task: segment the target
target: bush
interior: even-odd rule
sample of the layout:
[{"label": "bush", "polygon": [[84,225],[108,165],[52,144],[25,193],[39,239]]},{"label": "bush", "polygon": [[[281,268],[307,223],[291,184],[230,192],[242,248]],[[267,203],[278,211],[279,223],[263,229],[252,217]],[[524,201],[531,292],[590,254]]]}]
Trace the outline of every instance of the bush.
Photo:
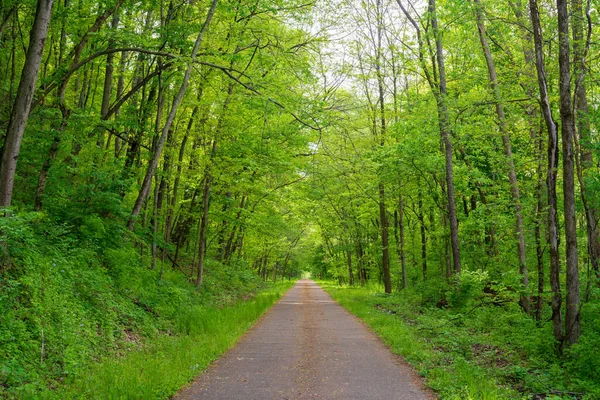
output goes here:
[{"label": "bush", "polygon": [[475,301],[480,300],[483,294],[483,290],[489,280],[488,272],[476,271],[470,271],[465,269],[457,276],[455,285],[450,287],[450,289],[447,294],[448,301],[450,306],[455,309],[463,309],[472,306]]},{"label": "bush", "polygon": [[22,397],[22,393],[30,393],[78,374],[89,367],[92,362],[138,348],[148,339],[163,333],[195,334],[207,330],[206,307],[230,305],[239,298],[252,296],[264,283],[241,261],[229,268],[209,261],[205,283],[200,293],[182,272],[160,265],[154,270],[147,268],[147,261],[140,258],[139,252],[122,232],[92,213],[78,220],[80,225],[76,226],[50,219],[44,213],[24,213],[8,218],[0,218],[0,230],[3,241],[0,248],[0,397]]}]

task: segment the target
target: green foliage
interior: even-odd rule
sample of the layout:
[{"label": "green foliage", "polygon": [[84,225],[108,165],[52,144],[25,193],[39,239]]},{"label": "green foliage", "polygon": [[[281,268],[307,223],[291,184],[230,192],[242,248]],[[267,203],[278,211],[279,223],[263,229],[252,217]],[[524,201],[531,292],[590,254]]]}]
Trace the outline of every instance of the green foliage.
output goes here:
[{"label": "green foliage", "polygon": [[[365,321],[390,347],[393,352],[401,355],[425,377],[428,385],[437,391],[442,399],[522,399],[533,393],[543,393],[549,397],[571,399],[567,392],[583,394],[583,399],[596,399],[600,389],[597,378],[599,325],[597,301],[586,304],[583,315],[590,330],[583,335],[580,343],[571,347],[562,358],[556,357],[550,324],[537,325],[533,319],[522,313],[513,294],[508,302],[503,302],[501,287],[495,294],[486,293],[490,287],[483,273],[467,273],[465,279],[460,279],[451,293],[461,293],[460,296],[449,294],[462,301],[452,303],[446,308],[438,308],[431,299],[432,293],[443,294],[430,289],[430,293],[423,293],[424,288],[437,286],[435,282],[404,290],[390,296],[380,296],[381,287],[372,285],[361,288],[343,288],[323,283],[327,291],[347,309]],[[472,303],[477,298],[479,306],[465,310],[465,300]]]},{"label": "green foliage", "polygon": [[488,272],[463,270],[461,274],[456,277],[456,281],[454,285],[450,287],[447,297],[450,306],[455,309],[460,310],[472,306],[475,301],[479,300],[483,293],[483,290],[489,280]]},{"label": "green foliage", "polygon": [[[2,246],[3,271],[0,289],[0,368],[0,395],[11,397],[29,396],[49,385],[80,376],[96,360],[110,360],[117,355],[145,347],[145,343],[163,343],[163,336],[176,335],[182,349],[192,344],[183,338],[188,335],[223,336],[236,320],[243,325],[229,334],[234,338],[272,302],[274,297],[259,297],[249,305],[230,306],[236,302],[254,296],[265,284],[242,263],[228,267],[213,265],[200,292],[179,272],[171,270],[169,265],[160,266],[160,270],[147,269],[147,258],[140,259],[138,250],[125,241],[116,247],[106,247],[108,241],[102,218],[91,216],[82,218],[80,227],[54,223],[43,213],[24,213],[0,220],[5,240]],[[232,338],[219,344],[219,353],[228,347]],[[155,356],[166,357],[161,352]],[[205,363],[213,359],[203,358]],[[97,239],[104,244],[101,248]]]},{"label": "green foliage", "polygon": [[[129,353],[123,358],[107,358],[101,362],[93,365],[83,373],[68,380],[59,390],[53,391],[46,390],[38,396],[43,399],[58,399],[62,398],[83,399],[167,399],[206,368],[214,360],[233,345],[246,330],[251,327],[261,314],[272,305],[292,283],[286,282],[263,291],[250,300],[223,307],[198,305],[185,308],[178,313],[175,321],[177,334],[156,336],[147,342],[144,346]],[[130,341],[140,340],[134,336],[129,336]]]}]

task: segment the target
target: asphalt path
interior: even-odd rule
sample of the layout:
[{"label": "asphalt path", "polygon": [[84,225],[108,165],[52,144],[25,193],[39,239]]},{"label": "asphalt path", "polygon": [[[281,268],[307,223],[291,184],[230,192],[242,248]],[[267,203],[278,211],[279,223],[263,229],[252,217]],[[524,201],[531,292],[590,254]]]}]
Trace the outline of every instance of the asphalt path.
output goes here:
[{"label": "asphalt path", "polygon": [[358,319],[345,310],[312,280],[301,280],[286,293],[240,341],[236,346],[213,364],[189,386],[183,389],[174,399],[181,400],[217,400],[324,399],[389,399],[408,400],[435,399],[433,395],[424,389],[420,378],[413,369],[395,355]]}]

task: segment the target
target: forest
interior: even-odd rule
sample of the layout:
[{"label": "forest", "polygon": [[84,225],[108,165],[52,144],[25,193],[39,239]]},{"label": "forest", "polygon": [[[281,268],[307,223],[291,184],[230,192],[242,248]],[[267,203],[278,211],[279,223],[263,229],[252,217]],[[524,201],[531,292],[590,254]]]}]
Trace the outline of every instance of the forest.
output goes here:
[{"label": "forest", "polygon": [[[233,335],[204,356],[208,363],[229,346],[296,279],[304,275],[322,281],[335,299],[370,325],[391,347],[415,366],[441,398],[600,399],[600,83],[597,3],[587,0],[39,0],[0,0],[0,208],[0,398],[66,398],[85,387],[89,373],[106,367],[104,379],[116,375],[112,360],[137,360],[135,354],[174,352],[211,335]],[[177,379],[154,392],[104,398],[168,398],[203,368],[191,355]],[[397,344],[399,326],[411,343]],[[163,371],[147,378],[158,382]],[[112,386],[98,377],[97,386]]]}]

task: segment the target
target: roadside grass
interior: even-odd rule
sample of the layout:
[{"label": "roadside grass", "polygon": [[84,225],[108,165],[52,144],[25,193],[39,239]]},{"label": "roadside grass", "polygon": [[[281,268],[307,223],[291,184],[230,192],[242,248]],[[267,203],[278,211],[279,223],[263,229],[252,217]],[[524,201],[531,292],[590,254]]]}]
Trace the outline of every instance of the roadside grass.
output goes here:
[{"label": "roadside grass", "polygon": [[[596,362],[582,361],[578,354],[582,352],[581,346],[577,345],[560,360],[554,354],[552,336],[548,326],[537,327],[534,321],[523,314],[514,302],[499,304],[471,302],[464,306],[437,308],[434,303],[423,301],[427,294],[417,288],[386,295],[378,284],[361,287],[340,287],[335,283],[321,281],[320,285],[340,304],[367,324],[390,348],[393,353],[400,355],[425,377],[427,385],[436,391],[441,399],[600,399],[600,378],[592,375]],[[599,349],[590,347],[585,353],[598,355]],[[595,359],[593,355],[588,355],[588,359]],[[587,336],[582,338],[585,344]]]},{"label": "roadside grass", "polygon": [[47,399],[167,399],[204,370],[209,364],[234,345],[265,311],[271,307],[294,283],[289,281],[276,284],[260,292],[252,299],[238,302],[233,305],[220,308],[216,306],[205,307],[199,306],[181,311],[177,317],[178,334],[161,334],[149,340],[138,350],[134,350],[119,358],[108,358],[92,365],[89,369],[78,375],[67,380],[56,390],[48,389],[40,393],[25,394],[24,398]]}]

